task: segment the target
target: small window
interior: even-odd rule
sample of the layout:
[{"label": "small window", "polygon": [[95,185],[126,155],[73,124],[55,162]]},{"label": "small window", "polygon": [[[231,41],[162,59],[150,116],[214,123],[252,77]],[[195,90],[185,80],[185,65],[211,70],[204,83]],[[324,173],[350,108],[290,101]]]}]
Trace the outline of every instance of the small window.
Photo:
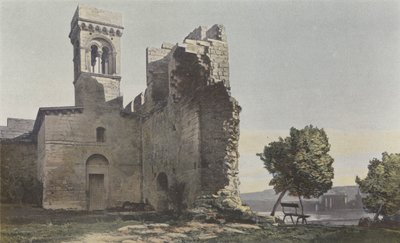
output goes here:
[{"label": "small window", "polygon": [[96,141],[99,142],[105,142],[105,128],[101,127],[98,127],[96,130]]}]

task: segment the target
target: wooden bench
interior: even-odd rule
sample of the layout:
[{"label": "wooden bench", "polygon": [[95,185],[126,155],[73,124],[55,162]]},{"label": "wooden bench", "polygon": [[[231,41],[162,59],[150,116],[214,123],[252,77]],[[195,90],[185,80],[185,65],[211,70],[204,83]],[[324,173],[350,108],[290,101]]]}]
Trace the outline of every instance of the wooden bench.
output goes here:
[{"label": "wooden bench", "polygon": [[[283,222],[287,216],[291,218],[292,223],[295,224],[293,217],[297,217],[296,223],[297,225],[300,219],[301,219],[302,224],[307,224],[307,218],[311,216],[310,215],[300,214],[296,211],[299,207],[300,206],[296,203],[281,203],[282,211],[284,214]],[[285,213],[285,208],[294,208],[294,213],[293,210],[289,212],[287,210]]]}]

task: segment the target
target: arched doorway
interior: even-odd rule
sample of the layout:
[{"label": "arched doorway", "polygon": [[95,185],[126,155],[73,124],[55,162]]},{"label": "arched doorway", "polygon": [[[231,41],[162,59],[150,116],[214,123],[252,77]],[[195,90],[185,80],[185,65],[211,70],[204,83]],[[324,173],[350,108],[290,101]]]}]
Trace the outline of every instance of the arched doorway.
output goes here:
[{"label": "arched doorway", "polygon": [[162,172],[158,174],[157,179],[157,191],[158,195],[157,210],[162,211],[168,210],[169,206],[168,199],[168,192],[169,188],[168,183],[168,179],[167,175],[163,172]]},{"label": "arched doorway", "polygon": [[96,154],[89,157],[86,163],[86,172],[88,203],[88,210],[92,211],[93,210],[102,210],[106,209],[108,196],[108,175],[109,163],[107,159],[103,156],[98,154]]}]

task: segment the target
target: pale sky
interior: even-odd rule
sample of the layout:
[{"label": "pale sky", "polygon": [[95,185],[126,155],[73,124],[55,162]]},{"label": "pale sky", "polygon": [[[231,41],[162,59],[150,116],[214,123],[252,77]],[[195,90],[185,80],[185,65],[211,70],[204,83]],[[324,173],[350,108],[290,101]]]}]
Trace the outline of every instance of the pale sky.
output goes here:
[{"label": "pale sky", "polygon": [[255,154],[262,151],[263,146],[281,136],[287,136],[291,126],[301,128],[309,124],[324,128],[330,140],[335,170],[334,186],[354,184],[355,175],[365,176],[369,159],[380,156],[381,152],[400,153],[400,2],[392,1],[182,1],[18,1],[1,1],[0,62],[0,125],[5,125],[7,117],[35,119],[38,107],[74,105],[72,47],[68,38],[71,20],[78,2],[122,13],[125,30],[122,39],[122,77],[121,90],[126,104],[145,89],[145,49],[150,46],[159,47],[164,41],[174,43],[181,42],[187,34],[200,25],[224,24],[227,32],[230,52],[230,78],[233,96],[238,100],[243,109],[241,115],[240,166],[241,192],[266,190],[270,177]]}]

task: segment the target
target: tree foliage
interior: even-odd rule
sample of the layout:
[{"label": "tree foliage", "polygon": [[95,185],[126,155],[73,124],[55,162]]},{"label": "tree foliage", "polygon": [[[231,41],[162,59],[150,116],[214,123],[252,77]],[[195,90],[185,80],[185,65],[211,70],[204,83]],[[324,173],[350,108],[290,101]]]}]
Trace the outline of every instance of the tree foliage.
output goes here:
[{"label": "tree foliage", "polygon": [[276,193],[282,193],[272,211],[271,215],[273,215],[277,205],[287,190],[290,195],[308,198],[320,196],[332,187],[332,180],[334,176],[334,171],[332,165],[334,160],[328,153],[330,149],[328,138],[324,130],[310,125],[300,130],[293,128],[290,129],[290,136],[285,138],[279,138],[279,140],[271,143],[264,147],[263,153],[257,154],[264,163],[264,167],[271,173],[273,177],[269,183],[274,189]]},{"label": "tree foliage", "polygon": [[368,173],[366,178],[360,179],[357,175],[356,182],[360,187],[361,192],[368,194],[363,200],[364,206],[371,212],[375,213],[375,219],[377,219],[379,215],[392,215],[398,213],[400,209],[400,153],[394,154],[385,153],[382,154],[382,160],[377,159],[375,158],[370,161],[368,167]]},{"label": "tree foliage", "polygon": [[10,165],[5,163],[1,163],[0,169],[1,173],[1,179],[0,177],[1,185],[1,202],[12,203],[31,203],[41,205],[42,197],[42,183],[35,178],[30,177],[25,175],[20,169],[13,165]]}]

